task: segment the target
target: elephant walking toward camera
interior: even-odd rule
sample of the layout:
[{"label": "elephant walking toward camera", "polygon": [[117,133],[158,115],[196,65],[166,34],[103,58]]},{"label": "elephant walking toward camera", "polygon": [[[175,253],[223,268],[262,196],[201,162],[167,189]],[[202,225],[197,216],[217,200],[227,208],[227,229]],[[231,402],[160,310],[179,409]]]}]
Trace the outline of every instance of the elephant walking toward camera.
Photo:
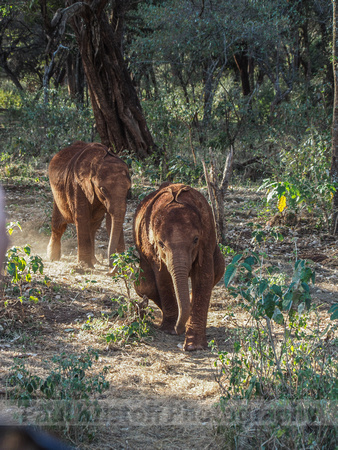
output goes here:
[{"label": "elephant walking toward camera", "polygon": [[47,254],[50,260],[59,260],[61,256],[61,238],[66,229],[68,223],[74,223],[76,227],[78,246],[78,261],[92,268],[96,261],[95,254],[95,235],[106,213],[107,215],[106,224],[109,237],[108,252],[108,259],[112,253],[124,251],[123,223],[126,211],[126,198],[131,185],[128,167],[121,159],[111,153],[104,145],[97,143],[86,143],[79,141],[58,152],[52,159],[49,166],[49,177],[54,199],[52,219],[52,231],[47,250]]},{"label": "elephant walking toward camera", "polygon": [[[224,273],[225,265],[223,257],[217,244],[214,222],[211,208],[203,195],[196,190],[183,184],[163,183],[159,189],[146,197],[137,208],[134,219],[134,238],[137,249],[140,255],[140,266],[143,272],[141,277],[140,284],[135,286],[137,293],[141,296],[145,295],[154,301],[162,311],[162,319],[161,330],[171,334],[181,334],[185,332],[184,350],[194,350],[206,348],[206,328],[208,308],[213,287],[220,279]],[[190,298],[188,277],[191,277],[192,294]]]}]

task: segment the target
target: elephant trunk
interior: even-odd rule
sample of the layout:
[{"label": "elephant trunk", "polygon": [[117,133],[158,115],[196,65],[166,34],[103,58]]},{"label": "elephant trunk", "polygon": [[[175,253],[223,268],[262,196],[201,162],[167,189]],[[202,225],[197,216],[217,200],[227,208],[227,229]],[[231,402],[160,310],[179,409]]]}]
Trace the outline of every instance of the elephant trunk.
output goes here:
[{"label": "elephant trunk", "polygon": [[114,216],[108,213],[110,216],[110,222],[111,222],[109,235],[108,254],[109,266],[112,267],[112,261],[110,260],[110,256],[114,253],[116,253],[123,232],[124,212],[123,214],[119,213],[118,215],[114,214]]},{"label": "elephant trunk", "polygon": [[181,269],[175,268],[171,273],[178,306],[178,318],[176,323],[175,330],[177,334],[181,334],[185,332],[185,326],[188,319],[190,315],[190,300],[188,278],[188,270],[185,268]]}]

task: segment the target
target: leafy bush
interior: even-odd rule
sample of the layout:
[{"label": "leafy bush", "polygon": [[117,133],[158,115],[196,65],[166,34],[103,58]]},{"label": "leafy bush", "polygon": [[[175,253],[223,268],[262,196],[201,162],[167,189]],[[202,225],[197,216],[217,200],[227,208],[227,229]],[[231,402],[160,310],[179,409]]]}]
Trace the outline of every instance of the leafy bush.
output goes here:
[{"label": "leafy bush", "polygon": [[330,162],[328,155],[329,140],[321,136],[316,131],[312,131],[311,136],[303,141],[305,142],[296,148],[283,149],[280,154],[281,162],[278,173],[274,179],[265,179],[259,189],[267,189],[267,202],[271,204],[272,200],[281,213],[286,207],[297,213],[305,208],[310,212],[316,211],[323,215],[325,225],[329,229],[330,216],[332,208],[332,198],[337,187],[331,180],[330,173]]},{"label": "leafy bush", "polygon": [[126,252],[112,254],[110,257],[114,266],[113,280],[116,281],[122,279],[126,288],[128,298],[130,301],[131,297],[130,291],[134,283],[138,284],[141,273],[141,270],[139,266],[139,259],[135,252],[135,247],[132,246],[128,248]]},{"label": "leafy bush", "polygon": [[82,107],[76,105],[58,92],[58,95],[52,95],[52,100],[49,104],[44,104],[40,94],[33,95],[28,93],[21,94],[20,104],[15,103],[9,109],[7,113],[9,123],[8,126],[8,134],[4,136],[3,151],[3,155],[9,155],[13,162],[17,164],[20,159],[27,161],[28,158],[42,157],[48,157],[55,153],[61,148],[69,145],[76,140],[92,141],[94,118],[90,108]]},{"label": "leafy bush", "polygon": [[62,353],[53,357],[51,361],[54,367],[45,379],[32,374],[26,369],[24,361],[17,359],[11,369],[7,382],[9,387],[7,393],[10,399],[17,403],[19,407],[29,407],[33,402],[38,412],[36,422],[63,433],[66,437],[72,440],[81,441],[85,438],[92,439],[94,435],[94,428],[90,427],[100,416],[101,408],[94,396],[101,393],[109,388],[109,383],[105,379],[106,368],[97,375],[88,376],[93,364],[93,359],[98,360],[98,353],[90,349],[78,355]]},{"label": "leafy bush", "polygon": [[115,344],[118,343],[123,345],[129,342],[142,341],[144,338],[149,337],[150,331],[151,333],[150,320],[148,319],[153,319],[152,311],[149,307],[147,314],[142,317],[144,318],[138,317],[127,324],[116,327],[112,330],[106,335],[106,339],[107,343],[111,343]]},{"label": "leafy bush", "polygon": [[[38,298],[39,290],[31,285],[32,279],[32,274],[38,273],[43,274],[43,262],[40,256],[35,255],[31,255],[31,249],[29,245],[22,247],[13,247],[8,250],[6,254],[5,271],[5,275],[8,275],[12,284],[17,288],[13,290],[19,294],[18,299],[21,303],[26,299],[37,302]],[[50,280],[46,275],[44,278],[44,283],[48,285]],[[31,287],[23,292],[23,287],[27,288],[27,284]],[[6,307],[7,302],[5,302]]]},{"label": "leafy bush", "polygon": [[160,184],[165,181],[169,181],[177,183],[198,184],[203,175],[203,166],[199,163],[195,165],[191,158],[182,156],[176,153],[169,156],[165,153],[160,154],[162,155],[153,155],[147,158],[144,161],[132,160],[132,170],[135,175],[144,180],[144,179],[153,185]]},{"label": "leafy bush", "polygon": [[117,281],[122,279],[127,291],[127,299],[120,297],[117,299],[112,299],[113,302],[118,304],[117,312],[118,316],[126,322],[122,325],[110,330],[106,338],[107,342],[124,344],[131,341],[139,341],[148,336],[151,331],[150,325],[153,318],[153,312],[152,308],[148,307],[148,299],[144,298],[141,302],[132,298],[131,293],[132,285],[140,283],[141,270],[139,266],[139,258],[136,256],[134,247],[130,247],[127,251],[120,254],[116,253],[111,256],[114,266],[113,280]]},{"label": "leafy bush", "polygon": [[[235,256],[226,269],[224,280],[230,294],[239,299],[241,308],[247,312],[249,316],[246,327],[242,329],[237,328],[233,337],[232,351],[219,350],[214,341],[209,344],[219,357],[215,364],[217,370],[217,379],[222,391],[221,406],[224,416],[221,427],[221,432],[227,435],[233,446],[250,442],[253,447],[258,448],[264,441],[271,442],[271,449],[278,442],[289,448],[297,448],[302,442],[304,448],[312,448],[308,443],[317,441],[322,444],[317,448],[330,448],[336,437],[336,428],[327,428],[324,434],[323,412],[328,413],[332,407],[330,402],[336,402],[338,398],[338,382],[337,341],[334,337],[338,324],[332,322],[322,330],[318,320],[312,329],[311,319],[316,313],[316,307],[312,305],[309,284],[314,283],[315,274],[305,261],[297,260],[289,283],[277,284],[274,275],[276,269],[263,263],[263,256],[254,252],[246,252]],[[320,425],[310,432],[304,424],[297,423],[296,419],[291,423],[279,423],[277,416],[282,403],[291,415],[295,416],[304,399],[312,399],[312,420]],[[227,422],[229,411],[239,407],[244,400],[247,404],[241,420]],[[256,433],[253,438],[252,429],[248,424],[258,413],[259,419],[255,424]],[[237,285],[231,286],[235,279],[239,281]],[[310,414],[307,408],[304,414]]]},{"label": "leafy bush", "polygon": [[231,255],[232,255],[236,254],[235,250],[229,246],[224,245],[220,243],[219,246],[221,252],[224,257]]}]

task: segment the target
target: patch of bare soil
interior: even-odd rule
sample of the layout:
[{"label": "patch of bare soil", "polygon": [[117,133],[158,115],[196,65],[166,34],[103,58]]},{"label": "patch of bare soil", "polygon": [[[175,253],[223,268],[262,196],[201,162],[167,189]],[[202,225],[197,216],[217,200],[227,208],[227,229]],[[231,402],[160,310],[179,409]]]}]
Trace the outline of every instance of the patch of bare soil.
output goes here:
[{"label": "patch of bare soil", "polygon": [[[97,427],[99,434],[92,443],[80,447],[95,449],[144,449],[148,448],[169,449],[205,449],[222,448],[222,443],[215,432],[218,414],[215,406],[219,400],[220,390],[215,378],[214,362],[216,357],[208,350],[186,354],[179,348],[185,337],[167,335],[158,330],[161,314],[154,304],[154,326],[150,337],[142,342],[108,346],[105,339],[109,326],[119,323],[111,299],[127,295],[122,282],[115,282],[107,274],[108,261],[106,257],[107,239],[104,224],[99,231],[96,243],[96,253],[99,263],[93,270],[85,272],[79,270],[76,263],[76,235],[74,227],[69,227],[62,241],[62,261],[50,263],[46,258],[46,249],[49,239],[52,196],[48,186],[40,184],[35,186],[17,186],[5,185],[8,220],[21,222],[22,231],[15,229],[11,237],[11,245],[19,246],[30,244],[33,253],[42,256],[45,274],[52,280],[49,286],[40,285],[40,299],[38,303],[26,302],[22,304],[6,297],[6,291],[0,303],[0,392],[3,402],[2,414],[11,422],[15,406],[5,401],[5,381],[15,357],[23,358],[28,369],[39,376],[48,374],[51,358],[64,352],[78,354],[91,346],[101,355],[94,367],[97,373],[107,367],[106,379],[110,382],[110,389],[97,398],[103,410]],[[312,260],[317,276],[316,286],[312,289],[313,299],[323,304],[323,328],[328,320],[326,310],[337,300],[338,260],[337,242],[329,235],[316,231],[310,217],[304,217],[292,226],[282,226],[285,238],[282,242],[267,244],[265,250],[282,272],[288,272],[293,267],[295,255]],[[247,224],[253,222],[265,223],[268,219],[258,218],[260,196],[252,190],[234,189],[228,194],[226,206],[228,213],[228,245],[238,251],[252,247],[252,227]],[[246,318],[234,299],[229,296],[221,281],[213,291],[208,319],[207,338],[215,340],[222,349],[226,347],[225,340],[231,336],[231,328],[246,326]],[[130,199],[125,222],[126,247],[133,245],[132,232],[132,218],[138,201]],[[4,307],[4,299],[8,299],[8,307]],[[229,255],[226,262],[232,261]]]}]

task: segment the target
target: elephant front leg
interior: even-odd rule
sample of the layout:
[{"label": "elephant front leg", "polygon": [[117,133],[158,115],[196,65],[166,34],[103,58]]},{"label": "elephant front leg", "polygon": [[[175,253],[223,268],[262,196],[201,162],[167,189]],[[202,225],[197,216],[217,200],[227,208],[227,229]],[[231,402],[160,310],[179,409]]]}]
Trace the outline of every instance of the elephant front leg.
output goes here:
[{"label": "elephant front leg", "polygon": [[160,271],[156,268],[155,273],[156,284],[159,294],[161,300],[162,320],[161,324],[160,329],[166,333],[171,334],[177,334],[175,328],[177,322],[178,316],[178,307],[174,288],[171,276],[166,267],[162,267]]},{"label": "elephant front leg", "polygon": [[[192,274],[192,292],[191,313],[188,321],[186,327],[185,341],[183,347],[185,351],[201,350],[207,348],[206,330],[208,310],[213,286],[214,274],[203,272],[199,266]],[[209,273],[210,271],[210,265],[209,267]]]},{"label": "elephant front leg", "polygon": [[51,226],[52,230],[50,240],[47,249],[47,256],[50,261],[56,261],[61,259],[61,238],[67,228],[67,224],[59,210],[55,202],[54,202],[53,206],[52,221]]}]

